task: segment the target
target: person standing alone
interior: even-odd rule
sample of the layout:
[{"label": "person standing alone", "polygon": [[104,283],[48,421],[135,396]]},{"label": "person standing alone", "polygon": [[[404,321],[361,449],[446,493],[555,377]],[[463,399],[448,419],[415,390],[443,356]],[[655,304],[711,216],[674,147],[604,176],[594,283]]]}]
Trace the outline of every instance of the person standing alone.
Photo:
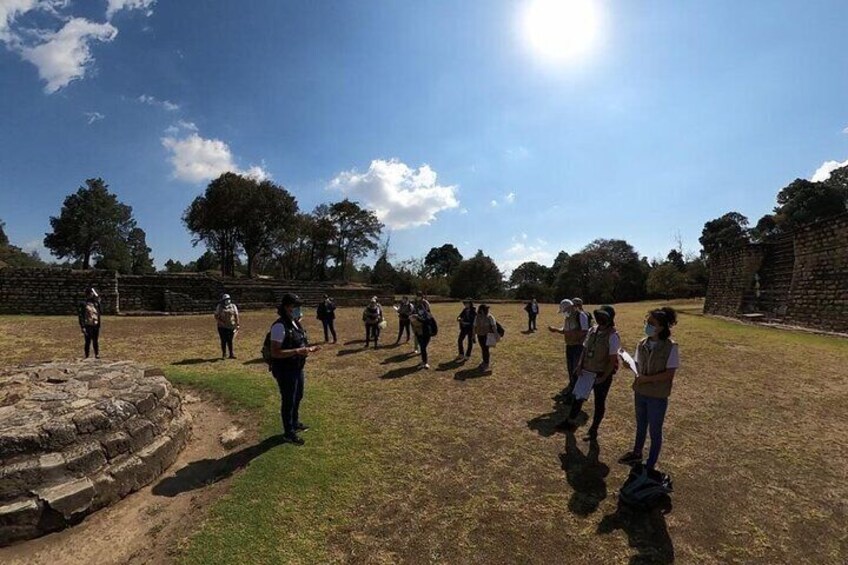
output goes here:
[{"label": "person standing alone", "polygon": [[97,292],[93,287],[86,288],[85,298],[80,304],[78,310],[78,318],[80,327],[84,337],[84,350],[85,358],[89,358],[92,347],[96,359],[99,359],[99,337],[102,320],[102,309],[100,297]]},{"label": "person standing alone", "polygon": [[365,348],[369,347],[372,338],[374,342],[374,349],[378,349],[378,342],[381,329],[381,325],[383,321],[383,315],[382,308],[378,301],[376,295],[364,309],[362,318],[365,325],[366,335]]},{"label": "person standing alone", "polygon": [[334,326],[336,305],[333,299],[325,294],[322,301],[317,308],[317,317],[322,323],[324,334],[324,342],[327,343],[331,334],[333,338],[333,343],[337,343],[337,335]]},{"label": "person standing alone", "polygon": [[525,305],[525,310],[528,315],[528,332],[533,332],[537,331],[537,325],[536,321],[539,313],[539,306],[537,302],[536,298],[532,298],[532,300]]},{"label": "person standing alone", "polygon": [[281,416],[284,432],[283,441],[297,445],[303,445],[304,441],[297,433],[305,431],[309,428],[299,420],[299,407],[304,394],[305,376],[304,371],[307,359],[312,354],[321,350],[315,346],[309,347],[307,333],[299,322],[301,302],[296,295],[287,293],[282,298],[278,311],[279,318],[271,327],[269,334],[271,359],[270,366],[273,377],[277,383],[281,396]]},{"label": "person standing alone", "polygon": [[222,359],[226,358],[228,352],[230,360],[235,358],[233,347],[234,338],[240,327],[240,321],[238,309],[232,300],[229,294],[223,294],[216,308],[214,315],[216,319],[222,354]]},{"label": "person standing alone", "polygon": [[[477,312],[472,299],[468,298],[463,303],[464,307],[457,319],[459,326],[459,336],[457,341],[458,353],[457,362],[470,360],[475,336],[474,326]],[[467,346],[464,347],[464,343],[467,339]]]}]

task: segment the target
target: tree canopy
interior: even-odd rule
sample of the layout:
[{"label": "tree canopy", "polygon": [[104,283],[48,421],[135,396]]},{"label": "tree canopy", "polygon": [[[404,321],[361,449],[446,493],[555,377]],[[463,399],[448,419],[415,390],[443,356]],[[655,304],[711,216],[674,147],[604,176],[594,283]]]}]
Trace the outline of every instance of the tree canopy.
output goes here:
[{"label": "tree canopy", "polygon": [[706,255],[733,248],[748,241],[748,218],[737,212],[729,212],[718,218],[705,223],[699,240]]},{"label": "tree canopy", "polygon": [[432,247],[424,259],[424,264],[432,275],[439,277],[449,277],[453,275],[463,259],[462,255],[453,244],[447,243],[439,247]]},{"label": "tree canopy", "polygon": [[503,276],[494,261],[480,250],[473,257],[463,261],[459,264],[450,283],[450,293],[452,297],[457,298],[470,297],[476,299],[483,297],[498,297],[503,291]]}]

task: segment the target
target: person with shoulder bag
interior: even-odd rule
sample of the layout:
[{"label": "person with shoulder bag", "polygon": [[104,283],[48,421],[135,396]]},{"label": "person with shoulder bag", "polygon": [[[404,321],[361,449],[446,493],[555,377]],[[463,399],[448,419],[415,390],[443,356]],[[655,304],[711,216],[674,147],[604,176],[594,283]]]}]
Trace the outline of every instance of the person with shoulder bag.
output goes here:
[{"label": "person with shoulder bag", "polygon": [[486,304],[481,304],[478,308],[474,325],[474,330],[481,349],[482,357],[482,362],[478,369],[484,371],[488,371],[491,363],[490,354],[490,348],[495,347],[500,338],[498,330],[498,324],[494,316],[490,314],[490,307]]},{"label": "person with shoulder bag", "polygon": [[308,356],[321,350],[316,346],[309,346],[307,334],[300,322],[302,303],[296,295],[288,293],[282,297],[282,301],[277,311],[279,317],[272,325],[269,332],[270,350],[270,369],[279,389],[281,397],[281,417],[284,433],[283,438],[285,442],[303,446],[304,441],[298,434],[309,429],[299,418],[299,408],[304,395],[305,377],[304,370]]},{"label": "person with shoulder bag", "polygon": [[[477,314],[477,311],[473,303],[473,299],[467,298],[463,303],[464,307],[457,318],[459,325],[459,336],[457,342],[458,351],[457,362],[462,362],[470,359],[473,347],[475,336],[475,331],[474,327]],[[463,346],[467,340],[467,346]]]},{"label": "person with shoulder bag", "polygon": [[410,319],[412,328],[417,340],[421,357],[421,362],[417,369],[430,370],[428,355],[428,347],[432,337],[436,335],[437,331],[437,325],[432,313],[423,308],[419,308],[412,314]]},{"label": "person with shoulder bag", "polygon": [[398,315],[399,329],[397,339],[395,345],[399,345],[404,332],[406,333],[406,342],[409,342],[411,335],[411,322],[410,318],[414,312],[414,306],[409,300],[407,296],[403,296],[399,305],[395,307],[395,309]]},{"label": "person with shoulder bag", "polygon": [[223,359],[227,358],[227,351],[230,359],[236,359],[234,352],[234,338],[240,327],[240,320],[238,308],[232,301],[230,295],[225,293],[222,296],[216,308],[214,315],[217,325]]},{"label": "person with shoulder bag", "polygon": [[85,298],[80,304],[78,308],[78,319],[81,330],[84,336],[84,350],[85,358],[89,358],[92,347],[96,359],[100,359],[99,352],[99,338],[102,322],[102,307],[100,298],[96,290],[92,287],[88,287],[85,292]]}]

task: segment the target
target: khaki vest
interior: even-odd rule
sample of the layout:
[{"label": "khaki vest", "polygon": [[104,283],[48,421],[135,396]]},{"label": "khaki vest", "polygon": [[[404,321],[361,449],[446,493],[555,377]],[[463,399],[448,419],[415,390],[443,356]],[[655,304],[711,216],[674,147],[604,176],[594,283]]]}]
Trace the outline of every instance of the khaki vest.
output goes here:
[{"label": "khaki vest", "polygon": [[[581,330],[580,321],[580,312],[575,308],[565,319],[564,326],[564,330],[569,331],[577,331]],[[565,343],[570,346],[583,344],[583,340],[579,337],[570,338],[567,334],[565,337]]]},{"label": "khaki vest", "polygon": [[[648,347],[648,338],[644,338],[639,342],[638,347],[639,364],[638,368],[640,376],[649,376],[664,372],[673,346],[675,342],[670,339],[656,341],[653,350]],[[644,383],[634,382],[633,390],[641,395],[657,398],[669,398],[672,387],[672,380],[662,382]]]},{"label": "khaki vest", "polygon": [[614,358],[609,355],[610,337],[616,330],[608,329],[601,332],[596,329],[589,332],[586,342],[583,354],[583,369],[600,375],[612,371],[614,364]]}]

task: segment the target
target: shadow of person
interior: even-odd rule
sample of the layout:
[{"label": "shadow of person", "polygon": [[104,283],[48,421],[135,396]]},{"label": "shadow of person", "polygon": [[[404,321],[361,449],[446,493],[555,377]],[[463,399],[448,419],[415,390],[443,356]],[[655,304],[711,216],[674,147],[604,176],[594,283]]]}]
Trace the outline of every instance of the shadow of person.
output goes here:
[{"label": "shadow of person", "polygon": [[343,345],[348,346],[350,345],[363,344],[365,343],[365,340],[351,340],[344,342]]},{"label": "shadow of person", "polygon": [[412,366],[410,367],[403,367],[391,370],[384,374],[379,377],[380,379],[387,380],[402,378],[422,371],[416,366]]},{"label": "shadow of person", "polygon": [[171,364],[176,366],[185,365],[194,365],[208,363],[213,363],[223,361],[223,359],[219,357],[206,359],[202,358],[191,358],[171,363]]},{"label": "shadow of person", "polygon": [[416,355],[415,353],[410,351],[411,352],[395,355],[387,358],[381,362],[382,365],[386,365],[390,364],[403,362],[408,360]]},{"label": "shadow of person", "polygon": [[464,381],[483,377],[492,374],[492,370],[484,370],[479,367],[471,368],[465,370],[459,371],[454,375],[454,380],[460,381]]},{"label": "shadow of person", "polygon": [[437,366],[436,371],[439,372],[445,372],[460,368],[466,363],[463,359],[462,361],[456,360],[452,360],[450,361],[441,363]]},{"label": "shadow of person", "polygon": [[606,478],[609,474],[610,470],[609,466],[599,461],[600,449],[599,443],[594,439],[590,441],[588,451],[584,454],[578,446],[574,431],[567,431],[566,436],[566,451],[560,455],[561,465],[566,474],[567,481],[574,491],[568,504],[571,512],[580,516],[587,516],[595,512],[600,504],[607,496]]},{"label": "shadow of person", "polygon": [[259,358],[252,359],[244,362],[243,365],[253,365],[266,364],[266,362],[263,358],[259,357]]},{"label": "shadow of person", "polygon": [[537,333],[532,330],[526,330],[519,332],[523,335],[530,335],[534,333]]},{"label": "shadow of person", "polygon": [[226,455],[218,459],[204,459],[191,462],[179,470],[172,476],[166,477],[153,487],[152,492],[155,496],[173,497],[182,493],[202,488],[229,477],[236,471],[246,466],[254,459],[274,447],[283,443],[283,436],[279,434],[268,438],[256,444]]},{"label": "shadow of person", "polygon": [[[359,347],[361,348],[342,349],[337,352],[337,356],[345,356],[354,354],[366,351],[369,348],[363,347]],[[364,341],[360,342],[364,344]]]},{"label": "shadow of person", "polygon": [[[549,437],[558,433],[563,433],[566,431],[562,426],[566,420],[570,412],[571,404],[560,401],[556,401],[552,412],[535,417],[527,422],[529,428],[535,431],[544,437]],[[587,414],[581,410],[577,417],[577,422],[578,426],[583,425],[588,419]]]},{"label": "shadow of person", "polygon": [[640,564],[669,564],[674,563],[675,558],[673,542],[668,531],[665,515],[672,510],[670,506],[664,509],[659,508],[648,511],[633,509],[619,501],[616,511],[604,517],[599,524],[597,530],[598,534],[608,534],[620,529],[627,534],[629,545],[637,551],[629,561],[632,565]]}]

